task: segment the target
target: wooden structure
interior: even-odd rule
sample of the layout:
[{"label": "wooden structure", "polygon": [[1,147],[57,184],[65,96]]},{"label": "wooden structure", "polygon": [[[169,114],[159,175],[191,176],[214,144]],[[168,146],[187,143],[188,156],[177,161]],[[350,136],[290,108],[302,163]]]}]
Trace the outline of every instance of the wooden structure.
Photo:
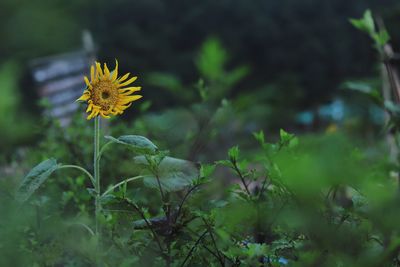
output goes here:
[{"label": "wooden structure", "polygon": [[85,31],[83,34],[83,49],[68,53],[36,59],[30,62],[31,73],[36,86],[39,97],[48,101],[50,107],[44,112],[51,117],[59,120],[61,126],[65,127],[69,124],[72,116],[78,108],[78,103],[74,101],[81,95],[86,86],[83,79],[83,75],[88,75],[89,67],[93,62],[95,58],[95,51],[92,39],[89,32]]}]

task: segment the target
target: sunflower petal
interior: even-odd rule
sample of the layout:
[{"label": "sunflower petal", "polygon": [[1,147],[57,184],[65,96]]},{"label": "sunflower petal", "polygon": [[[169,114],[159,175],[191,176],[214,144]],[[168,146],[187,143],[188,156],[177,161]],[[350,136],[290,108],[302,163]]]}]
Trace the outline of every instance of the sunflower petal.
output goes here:
[{"label": "sunflower petal", "polygon": [[87,77],[85,76],[84,75],[84,80],[86,85],[89,87],[90,85],[90,83]]},{"label": "sunflower petal", "polygon": [[130,73],[128,73],[118,79],[118,82],[121,82],[125,80],[129,77]]},{"label": "sunflower petal", "polygon": [[97,109],[93,109],[91,113],[87,118],[87,120],[89,120],[95,117],[99,114],[100,110]]},{"label": "sunflower petal", "polygon": [[122,106],[118,106],[114,107],[114,112],[115,110],[116,114],[122,114],[123,113],[123,109],[119,108]]},{"label": "sunflower petal", "polygon": [[136,80],[137,78],[137,76],[136,76],[134,77],[133,77],[130,79],[124,82],[119,84],[118,87],[122,87],[130,84]]},{"label": "sunflower petal", "polygon": [[105,62],[104,65],[104,74],[108,79],[110,76],[110,72]]},{"label": "sunflower petal", "polygon": [[110,113],[113,115],[118,115],[118,111],[114,110],[116,109],[114,107],[111,111],[110,109]]},{"label": "sunflower petal", "polygon": [[101,117],[105,118],[109,118],[111,117],[107,115],[105,111],[100,111],[100,113]]},{"label": "sunflower petal", "polygon": [[90,97],[90,92],[87,90],[85,90],[81,97],[80,97],[75,101],[87,101]]},{"label": "sunflower petal", "polygon": [[117,102],[121,103],[123,102],[126,103],[131,102],[139,99],[143,97],[142,95],[134,95],[130,96],[125,96]]},{"label": "sunflower petal", "polygon": [[93,65],[91,65],[90,71],[91,79],[92,84],[95,80],[95,70]]},{"label": "sunflower petal", "polygon": [[132,107],[132,102],[126,105],[122,105],[122,104],[118,106],[119,109],[123,111],[130,107],[131,105]]},{"label": "sunflower petal", "polygon": [[93,107],[93,105],[94,104],[90,103],[87,108],[86,111],[87,113],[91,111]]},{"label": "sunflower petal", "polygon": [[111,81],[115,81],[117,79],[118,73],[118,62],[119,61],[115,60],[116,61],[116,65],[114,70],[112,74]]},{"label": "sunflower petal", "polygon": [[100,63],[96,62],[95,65],[96,63],[97,76],[100,78],[104,77],[102,76],[104,75],[102,70],[101,67]]},{"label": "sunflower petal", "polygon": [[123,95],[129,94],[135,92],[140,91],[141,89],[141,87],[126,87],[128,88],[119,89],[119,93]]}]

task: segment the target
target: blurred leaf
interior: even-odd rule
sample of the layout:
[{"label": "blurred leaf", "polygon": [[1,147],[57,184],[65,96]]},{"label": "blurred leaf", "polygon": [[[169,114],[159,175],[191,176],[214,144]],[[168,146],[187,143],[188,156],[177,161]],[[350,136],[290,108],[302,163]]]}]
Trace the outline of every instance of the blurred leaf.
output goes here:
[{"label": "blurred leaf", "polygon": [[250,73],[250,68],[247,66],[240,66],[229,72],[225,74],[225,81],[228,87],[232,87]]},{"label": "blurred leaf", "polygon": [[208,39],[204,42],[202,46],[199,54],[196,60],[196,65],[199,70],[201,75],[210,80],[215,80],[224,75],[224,66],[227,61],[228,57],[227,51],[223,47],[218,39],[212,37]]},{"label": "blurred leaf", "polygon": [[[158,176],[161,185],[163,190],[170,191],[178,191],[192,184],[194,180],[199,177],[199,168],[192,162],[180,159],[169,157],[164,157],[161,161],[157,167],[156,173],[151,173],[148,169],[143,181],[146,186],[157,189],[159,188],[157,177]],[[138,156],[134,158],[136,164],[151,166],[145,156],[143,156]]]},{"label": "blurred leaf", "polygon": [[141,103],[139,107],[141,112],[143,113],[147,111],[148,111],[152,104],[152,102],[148,100],[146,101],[141,102]]},{"label": "blurred leaf", "polygon": [[374,88],[373,86],[366,82],[354,81],[346,81],[348,82],[344,82],[341,86],[341,88],[348,90],[350,90],[360,92],[367,95],[372,98],[372,100],[378,104],[382,104],[383,101],[379,91]]},{"label": "blurred leaf", "polygon": [[362,18],[358,19],[350,19],[350,21],[354,27],[369,34],[371,34],[375,32],[375,27],[371,12],[369,9],[365,11]]},{"label": "blurred leaf", "polygon": [[380,51],[383,46],[390,40],[390,37],[386,29],[382,29],[378,31],[376,30],[373,17],[372,18],[372,14],[370,10],[366,10],[362,18],[360,19],[350,19],[350,21],[354,27],[366,33],[374,40],[376,48]]},{"label": "blurred leaf", "polygon": [[45,181],[58,167],[57,161],[52,158],[44,161],[39,164],[32,169],[22,181],[17,191],[16,197],[19,201],[23,202],[27,200]]},{"label": "blurred leaf", "polygon": [[384,102],[384,105],[387,110],[394,115],[399,116],[400,116],[400,105],[395,104],[394,102],[390,101],[389,102],[388,100]]},{"label": "blurred leaf", "polygon": [[261,129],[259,132],[254,132],[253,135],[258,142],[262,145],[265,143],[265,138],[264,133]]},{"label": "blurred leaf", "polygon": [[153,144],[150,140],[145,137],[136,135],[125,135],[117,138],[115,138],[111,136],[105,136],[106,139],[119,144],[126,145],[133,149],[136,153],[145,154],[154,154],[158,150],[157,146]]},{"label": "blurred leaf", "polygon": [[209,164],[202,164],[200,168],[200,175],[203,177],[207,177],[211,176],[214,172],[216,168],[216,165],[212,164],[213,165]]},{"label": "blurred leaf", "polygon": [[200,95],[203,102],[207,101],[208,99],[208,93],[209,95],[208,89],[205,85],[204,81],[203,79],[199,79],[197,83],[196,85],[195,83],[195,87],[198,91]]},{"label": "blurred leaf", "polygon": [[240,150],[238,146],[233,146],[235,147],[230,148],[228,152],[229,159],[232,161],[237,161],[238,159]]},{"label": "blurred leaf", "polygon": [[228,167],[232,167],[232,165],[231,161],[227,160],[220,160],[215,162],[216,164]]},{"label": "blurred leaf", "polygon": [[194,115],[190,112],[186,110],[182,109],[171,109],[169,110],[165,110],[159,114],[148,114],[143,117],[143,121],[146,129],[151,136],[160,142],[168,141],[168,147],[175,146],[184,145],[182,141],[186,139],[189,133],[194,133],[198,132],[198,124]]},{"label": "blurred leaf", "polygon": [[378,32],[378,33],[374,35],[374,38],[376,42],[379,46],[384,46],[390,39],[389,33],[385,29]]},{"label": "blurred leaf", "polygon": [[285,131],[282,129],[280,129],[280,142],[281,146],[287,146],[291,148],[297,145],[298,143],[298,139],[294,134],[290,134]]},{"label": "blurred leaf", "polygon": [[148,75],[147,77],[149,84],[160,87],[165,88],[171,91],[171,92],[175,92],[180,91],[178,90],[182,88],[182,83],[178,77],[167,73],[154,72],[149,74]]}]

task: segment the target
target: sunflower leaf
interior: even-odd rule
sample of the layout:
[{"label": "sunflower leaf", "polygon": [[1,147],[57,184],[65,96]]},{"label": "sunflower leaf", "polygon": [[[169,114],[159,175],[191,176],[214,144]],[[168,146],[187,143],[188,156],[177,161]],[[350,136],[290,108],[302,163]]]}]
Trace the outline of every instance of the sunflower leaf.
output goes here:
[{"label": "sunflower leaf", "polygon": [[24,202],[42,185],[45,181],[59,166],[57,163],[56,159],[52,158],[46,160],[42,162],[36,166],[25,176],[17,190],[16,195],[17,200]]},{"label": "sunflower leaf", "polygon": [[119,144],[125,145],[133,149],[136,153],[143,154],[154,154],[158,151],[158,147],[148,139],[146,137],[135,135],[125,135],[117,138],[115,138],[111,136],[105,136],[106,139],[112,142]]},{"label": "sunflower leaf", "polygon": [[179,191],[192,184],[194,180],[199,177],[199,168],[192,162],[167,156],[162,159],[156,168],[157,177],[156,176],[149,163],[145,156],[138,156],[133,159],[137,165],[144,167],[143,172],[144,179],[143,180],[145,186],[152,188],[159,189],[157,178],[158,175],[162,189],[168,192]]}]

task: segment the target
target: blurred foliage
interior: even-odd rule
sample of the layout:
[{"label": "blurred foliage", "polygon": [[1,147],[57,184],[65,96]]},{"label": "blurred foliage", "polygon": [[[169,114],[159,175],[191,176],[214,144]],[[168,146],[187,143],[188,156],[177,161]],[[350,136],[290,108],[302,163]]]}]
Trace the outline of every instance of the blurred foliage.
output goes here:
[{"label": "blurred foliage", "polygon": [[[13,140],[33,132],[40,136],[38,142],[24,149],[8,154],[0,171],[0,266],[140,266],[400,266],[398,165],[390,161],[382,145],[341,133],[338,127],[330,127],[327,133],[298,136],[277,128],[292,124],[293,116],[299,107],[316,104],[329,98],[330,91],[348,76],[361,77],[371,73],[373,56],[362,36],[355,36],[345,18],[359,12],[368,4],[375,9],[381,6],[396,7],[393,1],[315,1],[256,1],[251,5],[244,1],[174,1],[73,1],[43,1],[39,3],[6,0],[1,2],[0,17],[6,21],[0,31],[6,38],[0,45],[1,58],[13,57],[23,60],[80,47],[78,31],[85,27],[91,29],[100,48],[100,57],[119,58],[122,66],[144,73],[145,101],[136,107],[136,120],[130,123],[112,120],[103,126],[102,144],[109,142],[102,158],[102,211],[100,218],[101,240],[94,235],[94,191],[89,180],[76,170],[61,171],[62,164],[77,164],[92,172],[92,129],[78,111],[68,128],[63,128],[55,121],[46,117],[31,126],[29,116],[19,109],[19,94],[16,81],[22,68],[14,63],[2,63],[0,70],[0,110],[7,115],[0,118],[2,147],[15,147]],[[397,131],[400,109],[396,103],[382,101],[376,79],[365,79],[360,82],[347,82],[342,86],[369,95],[376,105],[389,112],[392,119],[391,129]],[[368,11],[361,20],[352,20],[356,27],[366,31],[379,47],[388,41],[388,35],[374,28]],[[24,31],[28,22],[37,26],[37,31]],[[252,132],[255,140],[248,138]]]},{"label": "blurred foliage", "polygon": [[[0,65],[9,60],[16,62],[17,73],[29,73],[29,61],[36,58],[76,50],[82,47],[81,34],[84,29],[90,30],[97,46],[98,58],[111,61],[118,58],[124,71],[133,71],[143,78],[144,98],[152,100],[142,107],[153,112],[178,107],[184,108],[198,100],[199,92],[194,88],[200,79],[205,80],[205,89],[200,91],[200,97],[204,98],[206,93],[214,99],[230,98],[245,121],[251,118],[266,125],[254,125],[238,126],[252,131],[259,128],[268,128],[274,131],[292,124],[293,117],[299,109],[310,108],[330,100],[339,84],[346,79],[374,74],[374,56],[364,36],[355,32],[347,21],[347,17],[357,17],[367,6],[389,19],[388,30],[397,28],[395,17],[399,9],[398,3],[393,0],[366,0],[355,2],[340,0],[334,2],[313,0],[302,2],[287,0],[274,3],[260,0],[250,2],[242,0],[216,2],[212,1],[139,0],[135,1],[49,1],[5,0],[0,2],[0,34],[4,37],[0,45]],[[21,96],[20,104],[14,104],[14,110],[24,110],[37,116],[30,120],[38,119],[37,96],[31,80],[23,74],[24,80],[15,88]],[[392,40],[397,43],[399,38],[393,30]],[[135,115],[131,113],[124,117],[131,120]],[[14,73],[12,80],[22,77]]]},{"label": "blurred foliage", "polygon": [[374,42],[374,46],[380,53],[384,52],[382,50],[385,44],[387,44],[390,39],[390,37],[386,29],[376,29],[374,20],[373,18],[370,10],[367,10],[361,19],[350,19],[350,22],[358,29],[368,34]]},{"label": "blurred foliage", "polygon": [[[160,175],[162,189],[150,180],[136,181],[122,184],[103,196],[102,238],[101,251],[96,250],[97,241],[91,237],[92,220],[88,219],[92,211],[92,199],[85,189],[86,178],[73,171],[60,175],[59,171],[33,195],[29,201],[22,205],[13,201],[12,186],[7,179],[2,181],[0,197],[2,201],[0,225],[1,243],[1,264],[7,266],[11,261],[16,266],[25,266],[28,262],[33,266],[93,266],[98,256],[105,266],[231,266],[348,266],[400,266],[396,263],[399,249],[397,226],[400,222],[398,216],[398,182],[388,176],[392,168],[383,155],[384,151],[368,147],[361,141],[350,140],[341,134],[313,135],[300,138],[281,130],[279,140],[275,143],[270,143],[262,131],[254,134],[260,146],[247,151],[233,146],[228,152],[227,158],[210,165],[203,164],[197,174],[189,162],[166,157],[164,152],[145,158],[124,157],[115,151],[119,146],[109,147],[105,155],[107,159],[103,165],[104,189],[110,181],[109,177],[125,162],[131,167],[126,170],[131,176],[135,173],[150,174],[147,179],[155,179],[153,175]],[[120,158],[116,164],[109,161],[109,157]],[[23,250],[24,256],[14,260]]]},{"label": "blurred foliage", "polygon": [[[186,82],[197,79],[196,67],[203,64],[200,59],[193,60],[201,44],[212,35],[218,37],[231,53],[232,64],[247,64],[252,71],[246,80],[246,91],[256,91],[269,83],[274,83],[288,76],[293,76],[304,96],[295,105],[302,107],[328,100],[339,83],[349,77],[371,74],[374,59],[373,55],[362,35],[356,33],[346,21],[348,17],[357,17],[368,7],[390,19],[389,30],[395,29],[398,25],[394,19],[399,12],[399,6],[396,0],[368,0],[349,2],[344,0],[330,1],[311,0],[304,2],[289,0],[274,2],[255,0],[250,3],[244,0],[215,1],[209,0],[199,2],[192,0],[183,2],[174,0],[98,1],[53,1],[3,0],[0,4],[1,34],[4,38],[0,45],[0,59],[17,59],[23,64],[33,58],[73,50],[81,47],[81,33],[83,29],[90,29],[98,46],[99,57],[111,62],[117,57],[126,70],[134,70],[139,73],[160,72],[171,72]],[[165,101],[166,94],[149,90],[145,94],[154,100],[154,106],[160,109],[172,103],[176,105],[181,104],[171,96]],[[223,60],[225,56],[221,54],[214,60]],[[400,38],[395,34],[392,39],[397,42]],[[237,86],[235,92],[243,91]],[[213,73],[212,68],[207,71]]]},{"label": "blurred foliage", "polygon": [[19,76],[18,68],[15,62],[8,62],[0,66],[0,114],[3,114],[0,118],[0,145],[2,152],[0,162],[5,160],[7,156],[13,153],[16,145],[29,143],[32,139],[32,135],[29,131],[33,126],[32,116],[27,113],[25,109],[18,109],[21,104],[21,99],[20,95],[21,93],[18,89],[18,80]]}]

